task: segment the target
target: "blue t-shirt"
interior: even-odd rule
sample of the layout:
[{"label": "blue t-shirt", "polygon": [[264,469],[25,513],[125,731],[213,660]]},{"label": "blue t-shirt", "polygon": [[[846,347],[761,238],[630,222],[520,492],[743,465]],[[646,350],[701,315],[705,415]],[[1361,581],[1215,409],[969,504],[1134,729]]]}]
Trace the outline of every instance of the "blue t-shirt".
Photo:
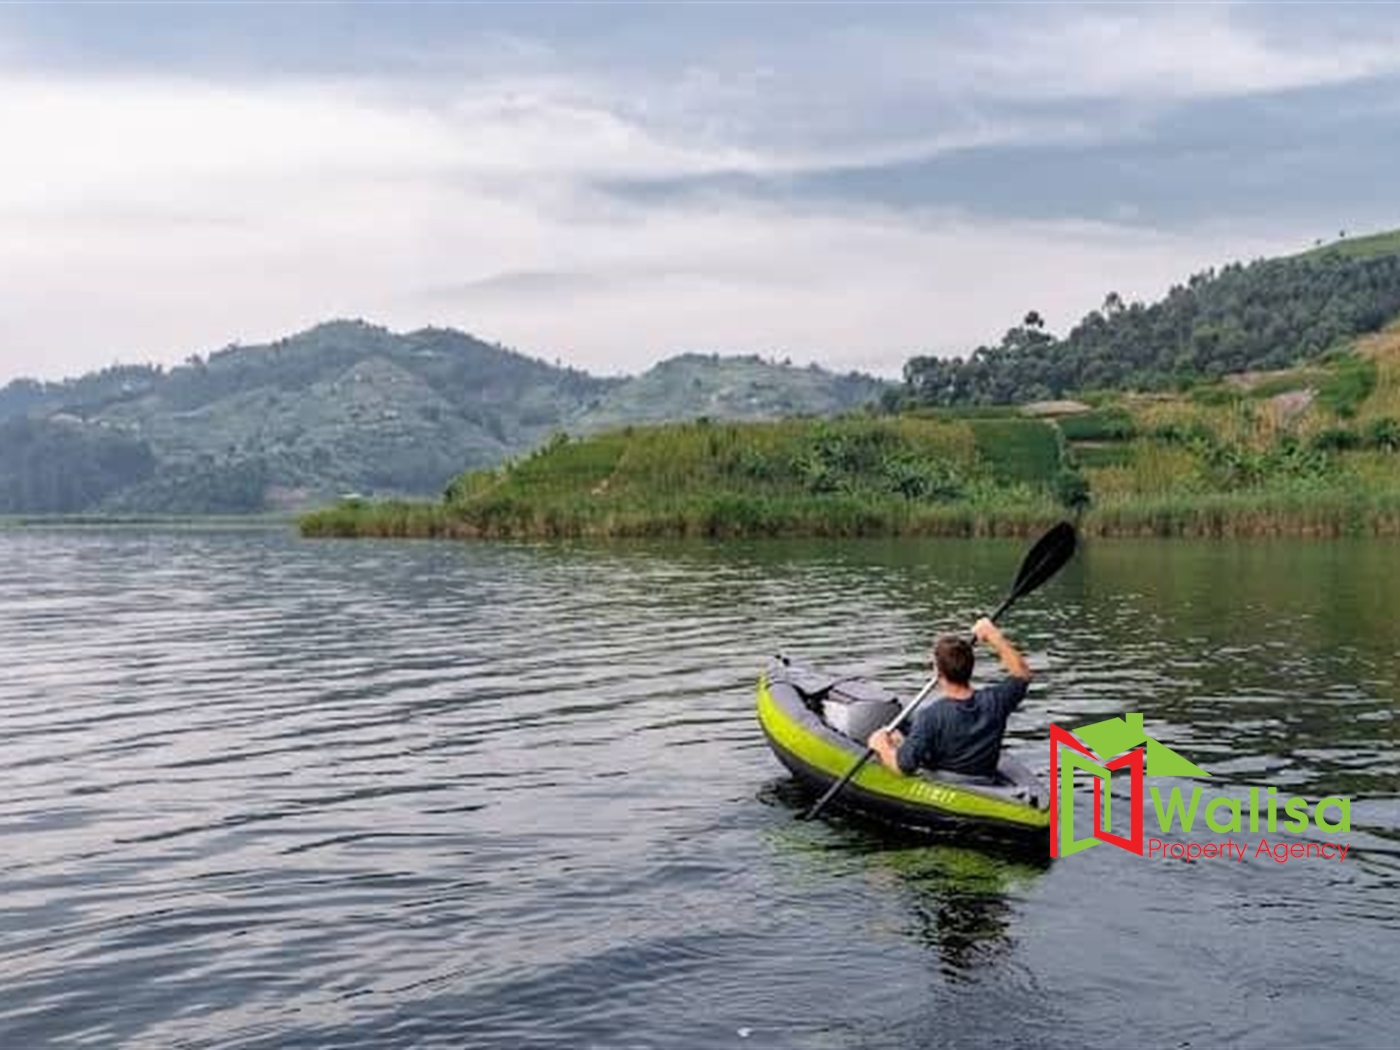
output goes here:
[{"label": "blue t-shirt", "polygon": [[990,775],[996,771],[1007,719],[1026,695],[1029,681],[1010,676],[995,685],[975,690],[970,698],[963,700],[941,699],[922,706],[915,716],[912,727],[896,752],[899,768],[908,775],[920,768],[931,770],[940,769],[967,775]]}]

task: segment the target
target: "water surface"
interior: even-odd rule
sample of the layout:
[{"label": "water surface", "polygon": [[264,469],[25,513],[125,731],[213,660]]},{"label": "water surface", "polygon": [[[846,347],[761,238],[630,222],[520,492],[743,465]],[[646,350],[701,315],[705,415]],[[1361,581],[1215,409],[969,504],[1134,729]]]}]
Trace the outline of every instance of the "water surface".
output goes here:
[{"label": "water surface", "polygon": [[1292,793],[1354,797],[1346,863],[1152,862],[1106,847],[1054,863],[956,841],[897,838],[839,818],[804,825],[793,818],[803,801],[765,746],[752,716],[754,679],[770,653],[788,651],[913,692],[930,635],[997,603],[1024,548],[1015,542],[794,543],[593,547],[304,542],[279,532],[130,530],[0,532],[0,1046],[874,1047],[1141,1043],[1162,1046],[1394,1045],[1400,948],[1400,779],[1394,711],[1400,683],[1400,548],[1382,543],[1099,543],[1005,621],[1040,675],[1011,732],[1011,747],[1043,771],[1047,727],[1142,710],[1154,735],[1213,771],[1212,791],[1268,782]]}]

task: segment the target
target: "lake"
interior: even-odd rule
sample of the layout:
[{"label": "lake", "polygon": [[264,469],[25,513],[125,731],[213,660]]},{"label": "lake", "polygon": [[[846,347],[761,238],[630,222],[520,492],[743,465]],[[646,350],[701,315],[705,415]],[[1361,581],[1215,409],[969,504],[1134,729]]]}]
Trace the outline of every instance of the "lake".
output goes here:
[{"label": "lake", "polygon": [[1154,736],[1212,771],[1211,790],[1275,784],[1283,794],[1352,797],[1346,861],[1162,861],[1103,847],[1053,862],[959,840],[897,837],[844,817],[798,822],[803,800],[761,738],[753,713],[755,679],[770,655],[785,651],[913,693],[922,682],[929,637],[997,604],[1026,546],[1007,540],[584,546],[303,541],[279,531],[133,529],[0,531],[0,887],[0,1047],[747,1047],[1395,1045],[1400,964],[1400,547],[1382,542],[1092,542],[1061,576],[1010,612],[1003,624],[1039,674],[1007,737],[1010,749],[1044,772],[1048,729],[1141,710]]}]

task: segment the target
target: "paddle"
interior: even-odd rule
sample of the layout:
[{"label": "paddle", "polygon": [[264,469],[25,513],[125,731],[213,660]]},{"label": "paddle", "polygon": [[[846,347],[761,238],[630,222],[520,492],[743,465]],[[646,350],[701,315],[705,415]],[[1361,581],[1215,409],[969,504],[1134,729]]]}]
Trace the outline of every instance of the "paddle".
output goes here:
[{"label": "paddle", "polygon": [[[1075,530],[1069,522],[1061,522],[1045,533],[1025,556],[1006,598],[989,618],[995,622],[1018,600],[1038,588],[1056,574],[1073,555],[1077,542]],[[799,819],[808,820],[815,818],[830,800],[835,797],[875,753],[873,748],[868,748],[847,773],[821,796]],[[936,675],[884,730],[895,731],[909,719],[936,685]]]}]

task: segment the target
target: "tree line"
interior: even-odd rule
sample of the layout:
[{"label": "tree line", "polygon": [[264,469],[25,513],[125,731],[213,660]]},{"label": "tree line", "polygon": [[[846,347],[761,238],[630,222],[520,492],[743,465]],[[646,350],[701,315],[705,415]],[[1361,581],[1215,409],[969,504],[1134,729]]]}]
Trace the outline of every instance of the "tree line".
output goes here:
[{"label": "tree line", "polygon": [[1400,254],[1359,258],[1333,251],[1212,268],[1195,275],[1154,304],[1126,303],[1116,292],[1108,294],[1101,308],[1090,312],[1062,339],[1050,333],[1038,311],[1031,311],[994,346],[979,346],[967,357],[916,356],[906,363],[903,388],[886,398],[886,406],[1016,403],[1064,396],[1071,392],[1098,389],[1177,389],[1235,372],[1284,368],[1317,358],[1354,337],[1377,330],[1400,312]]}]

